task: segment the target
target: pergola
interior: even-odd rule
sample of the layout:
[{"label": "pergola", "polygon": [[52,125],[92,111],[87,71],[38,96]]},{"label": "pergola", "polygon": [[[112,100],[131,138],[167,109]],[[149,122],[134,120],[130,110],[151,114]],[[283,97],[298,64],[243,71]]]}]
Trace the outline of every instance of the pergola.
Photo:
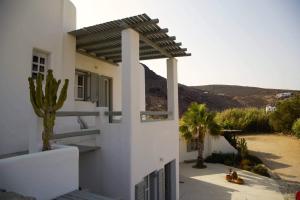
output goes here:
[{"label": "pergola", "polygon": [[168,36],[168,28],[161,28],[157,25],[159,21],[158,19],[152,19],[145,14],[135,16],[109,22],[79,29],[70,32],[70,34],[76,37],[76,46],[77,52],[102,60],[115,64],[122,61],[121,45],[122,41],[121,32],[124,30],[129,28],[135,30],[139,35],[139,60],[144,60],[162,58],[169,58],[186,56],[190,56],[191,54],[186,52],[187,48],[182,48],[180,42],[175,42],[175,36]]}]

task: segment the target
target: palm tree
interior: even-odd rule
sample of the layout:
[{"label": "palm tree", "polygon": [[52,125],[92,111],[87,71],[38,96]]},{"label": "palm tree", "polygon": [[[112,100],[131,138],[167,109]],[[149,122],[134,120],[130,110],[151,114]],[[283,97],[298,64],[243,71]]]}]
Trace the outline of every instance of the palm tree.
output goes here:
[{"label": "palm tree", "polygon": [[209,134],[213,136],[215,136],[219,135],[220,129],[219,127],[214,120],[215,114],[216,113],[210,112],[209,112],[205,104],[191,103],[187,110],[183,115],[180,121],[180,125],[179,129],[182,137],[189,141],[194,138],[198,138],[199,144],[197,162],[195,166],[193,167],[198,168],[203,168],[207,167],[203,164],[203,160],[204,140],[205,134]]}]

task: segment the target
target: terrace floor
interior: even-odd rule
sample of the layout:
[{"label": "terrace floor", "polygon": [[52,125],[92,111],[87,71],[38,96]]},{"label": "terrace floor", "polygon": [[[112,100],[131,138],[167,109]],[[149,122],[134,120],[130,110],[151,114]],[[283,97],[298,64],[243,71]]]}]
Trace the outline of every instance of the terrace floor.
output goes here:
[{"label": "terrace floor", "polygon": [[278,185],[274,180],[269,178],[254,174],[253,173],[238,169],[235,169],[240,176],[244,179],[245,183],[244,185],[239,185],[227,182],[225,179],[225,176],[227,172],[229,167],[221,164],[207,164],[207,169],[196,169],[192,168],[192,164],[180,164],[180,200],[201,200],[199,199],[207,200],[205,199],[214,200],[264,200],[268,199],[277,200],[283,200],[283,197],[279,190]]}]

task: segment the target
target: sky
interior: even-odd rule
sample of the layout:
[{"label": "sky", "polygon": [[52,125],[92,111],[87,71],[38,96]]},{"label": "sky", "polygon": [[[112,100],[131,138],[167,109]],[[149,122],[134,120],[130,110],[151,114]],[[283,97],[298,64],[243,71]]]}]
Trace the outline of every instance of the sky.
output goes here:
[{"label": "sky", "polygon": [[[262,88],[300,89],[300,0],[294,0],[71,0],[76,7],[77,15],[77,28],[98,24],[113,20],[145,13],[152,18],[158,18],[160,27],[169,29],[169,36],[176,36],[176,42],[182,42],[182,47],[188,49],[192,56],[178,58],[178,81],[183,84],[192,85],[225,84],[264,87]],[[142,61],[158,74],[166,77],[166,59],[157,59],[149,61]]]}]

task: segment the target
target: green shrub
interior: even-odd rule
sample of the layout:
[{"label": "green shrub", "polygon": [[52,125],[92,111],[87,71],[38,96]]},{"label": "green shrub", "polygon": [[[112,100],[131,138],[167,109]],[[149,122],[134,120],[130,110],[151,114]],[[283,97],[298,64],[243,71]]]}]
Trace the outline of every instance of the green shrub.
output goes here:
[{"label": "green shrub", "polygon": [[270,123],[272,127],[275,131],[290,132],[292,128],[293,123],[299,118],[300,118],[300,98],[299,96],[295,96],[295,97],[279,101],[276,105],[276,111],[270,114]]},{"label": "green shrub", "polygon": [[249,154],[248,154],[246,158],[246,159],[250,161],[251,165],[262,164],[264,163],[257,157],[253,155]]},{"label": "green shrub", "polygon": [[252,170],[252,172],[253,172],[257,174],[269,177],[270,176],[268,172],[268,170],[263,164],[259,164],[255,166],[254,166]]},{"label": "green shrub", "polygon": [[253,108],[231,108],[233,109],[228,109],[221,112],[217,113],[216,118],[215,117],[217,123],[224,129],[236,129],[244,131],[253,132],[268,132],[272,129],[271,128],[269,124],[269,114],[266,113],[263,109]]},{"label": "green shrub", "polygon": [[298,118],[294,123],[292,127],[292,130],[296,137],[297,136],[300,140],[300,118]]},{"label": "green shrub", "polygon": [[242,158],[246,158],[247,155],[248,157],[248,150],[247,143],[245,139],[246,138],[240,138],[242,139],[238,139],[237,145],[237,149]]}]

